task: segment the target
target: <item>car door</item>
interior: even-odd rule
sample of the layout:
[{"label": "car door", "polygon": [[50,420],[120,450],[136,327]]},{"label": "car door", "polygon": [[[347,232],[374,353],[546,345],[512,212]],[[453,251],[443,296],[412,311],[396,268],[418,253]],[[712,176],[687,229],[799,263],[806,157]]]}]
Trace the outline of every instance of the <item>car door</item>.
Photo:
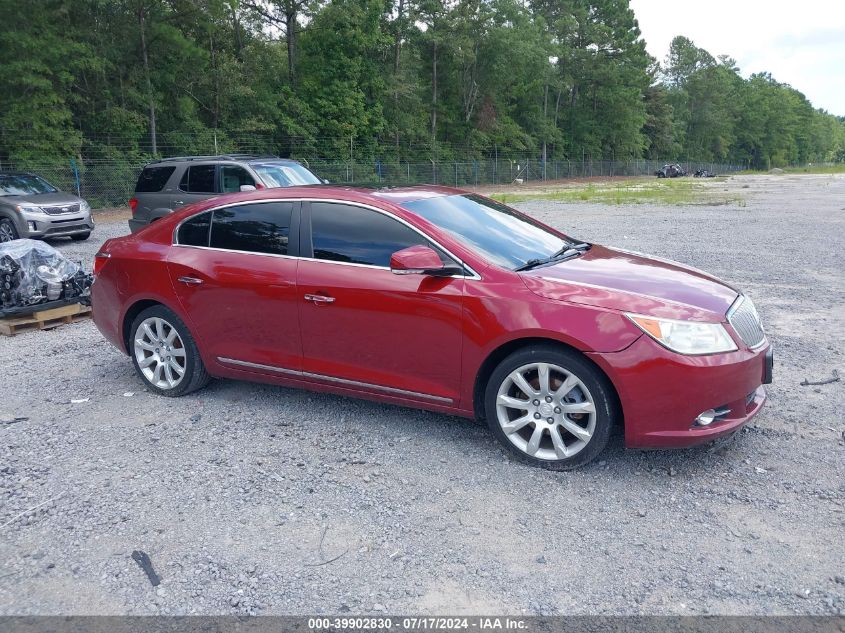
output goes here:
[{"label": "car door", "polygon": [[300,203],[291,201],[246,203],[226,206],[194,216],[181,223],[168,258],[168,266],[173,286],[207,357],[227,365],[277,375],[286,371],[301,371],[301,349],[298,312],[302,299],[296,288],[296,277]]},{"label": "car door", "polygon": [[314,201],[303,203],[302,258],[297,271],[297,289],[300,299],[300,318],[303,346],[303,366],[307,378],[430,402],[457,404],[459,395],[464,277],[434,277],[423,275],[395,275],[389,268],[390,254],[409,246],[430,243],[423,235],[389,214],[369,208],[344,204]]},{"label": "car door", "polygon": [[171,207],[175,210],[187,204],[207,199],[219,193],[219,187],[217,169],[217,165],[213,164],[190,164],[184,172],[177,188],[171,196]]}]

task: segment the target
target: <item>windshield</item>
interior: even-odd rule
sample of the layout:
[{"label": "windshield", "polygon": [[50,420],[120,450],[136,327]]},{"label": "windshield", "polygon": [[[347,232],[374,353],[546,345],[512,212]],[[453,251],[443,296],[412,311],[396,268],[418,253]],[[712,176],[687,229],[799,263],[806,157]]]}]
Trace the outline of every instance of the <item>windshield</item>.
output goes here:
[{"label": "windshield", "polygon": [[271,188],[304,185],[320,184],[320,179],[302,165],[291,163],[266,163],[262,164],[252,164],[252,166],[266,186]]},{"label": "windshield", "polygon": [[57,189],[38,176],[22,174],[20,175],[0,174],[0,196],[23,196],[53,193],[57,191]]},{"label": "windshield", "polygon": [[514,270],[523,266],[530,261],[548,258],[570,244],[555,233],[504,205],[473,194],[466,194],[425,199],[401,204],[406,208],[452,234],[457,239],[494,264]]}]

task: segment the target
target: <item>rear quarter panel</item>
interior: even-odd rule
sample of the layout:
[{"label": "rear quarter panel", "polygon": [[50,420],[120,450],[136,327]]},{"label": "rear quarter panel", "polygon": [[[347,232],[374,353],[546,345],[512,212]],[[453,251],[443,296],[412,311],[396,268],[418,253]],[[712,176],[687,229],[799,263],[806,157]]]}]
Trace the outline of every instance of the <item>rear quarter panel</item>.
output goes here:
[{"label": "rear quarter panel", "polygon": [[[124,337],[124,319],[128,311],[140,301],[154,301],[170,308],[187,322],[173,291],[167,268],[166,260],[170,244],[146,239],[137,239],[137,234],[109,242],[108,251],[111,256],[98,275],[92,289],[92,304],[94,321],[98,328],[108,340],[124,353],[128,353]],[[141,235],[145,237],[153,228],[149,228]]]}]

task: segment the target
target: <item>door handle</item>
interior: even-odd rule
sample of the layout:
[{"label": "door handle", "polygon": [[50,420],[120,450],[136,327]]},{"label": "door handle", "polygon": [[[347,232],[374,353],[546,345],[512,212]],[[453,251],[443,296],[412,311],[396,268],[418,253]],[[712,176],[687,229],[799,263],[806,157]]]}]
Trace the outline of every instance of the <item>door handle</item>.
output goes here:
[{"label": "door handle", "polygon": [[184,203],[184,201],[182,200],[174,200],[174,204],[179,205],[183,205]]},{"label": "door handle", "polygon": [[335,300],[335,298],[330,296],[310,294],[305,294],[304,296],[305,300],[314,302],[316,304],[333,303]]},{"label": "door handle", "polygon": [[183,276],[176,279],[181,283],[188,285],[201,285],[203,282],[203,280],[193,277]]}]

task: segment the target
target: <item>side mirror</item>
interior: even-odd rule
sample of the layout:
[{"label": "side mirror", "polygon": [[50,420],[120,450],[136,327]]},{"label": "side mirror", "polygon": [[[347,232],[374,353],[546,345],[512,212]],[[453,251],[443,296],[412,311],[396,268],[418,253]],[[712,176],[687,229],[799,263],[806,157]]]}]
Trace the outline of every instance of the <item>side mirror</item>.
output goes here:
[{"label": "side mirror", "polygon": [[391,271],[395,274],[422,274],[436,276],[448,276],[461,273],[461,269],[457,267],[447,267],[435,251],[428,246],[419,245],[406,248],[392,254],[390,260]]},{"label": "side mirror", "polygon": [[324,179],[321,179],[322,184],[330,184],[330,181],[328,179],[322,178]]},{"label": "side mirror", "polygon": [[240,185],[240,192],[252,192],[257,190],[255,186],[253,185]]}]

